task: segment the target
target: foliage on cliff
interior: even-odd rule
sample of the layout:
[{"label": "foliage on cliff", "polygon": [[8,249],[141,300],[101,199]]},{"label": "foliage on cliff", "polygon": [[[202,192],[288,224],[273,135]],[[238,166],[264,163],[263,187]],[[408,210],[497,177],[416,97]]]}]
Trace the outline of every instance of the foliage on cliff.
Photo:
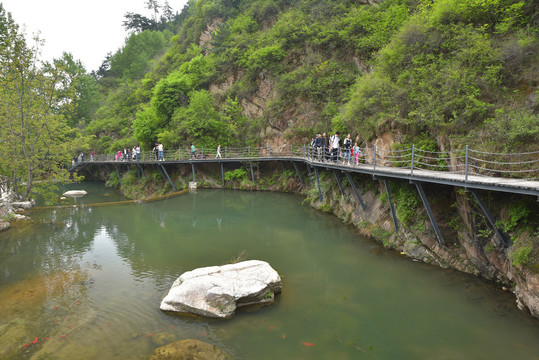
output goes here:
[{"label": "foliage on cliff", "polygon": [[370,1],[338,0],[191,0],[180,14],[173,29],[134,32],[119,51],[108,58],[98,83],[107,97],[86,130],[97,137],[94,147],[98,151],[111,151],[140,142],[147,146],[158,140],[170,149],[194,142],[200,146],[216,146],[219,142],[230,147],[264,143],[265,129],[272,127],[295,142],[307,142],[315,131],[351,132],[368,142],[389,129],[407,134],[408,139],[431,137],[450,140],[446,147],[473,141],[475,148],[506,151],[536,150],[539,142],[538,57],[538,8],[532,1],[504,0],[400,0]]}]

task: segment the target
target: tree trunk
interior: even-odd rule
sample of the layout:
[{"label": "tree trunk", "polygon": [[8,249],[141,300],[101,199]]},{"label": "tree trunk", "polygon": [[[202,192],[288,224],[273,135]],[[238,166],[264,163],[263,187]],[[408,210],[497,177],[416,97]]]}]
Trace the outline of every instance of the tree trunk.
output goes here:
[{"label": "tree trunk", "polygon": [[26,187],[22,197],[22,200],[26,201],[29,194],[32,188],[33,176],[32,172],[29,168],[28,171],[28,177]]},{"label": "tree trunk", "polygon": [[13,179],[13,192],[17,197],[18,195],[18,188],[16,176],[16,173],[13,169],[12,173]]}]

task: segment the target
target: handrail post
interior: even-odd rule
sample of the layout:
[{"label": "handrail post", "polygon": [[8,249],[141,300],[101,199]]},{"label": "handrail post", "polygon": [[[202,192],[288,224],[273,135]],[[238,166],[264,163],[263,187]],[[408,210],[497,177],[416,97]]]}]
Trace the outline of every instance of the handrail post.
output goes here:
[{"label": "handrail post", "polygon": [[227,158],[227,152],[228,148],[226,145],[225,150],[225,158]]},{"label": "handrail post", "polygon": [[178,153],[178,160],[181,160],[181,148],[179,148]]},{"label": "handrail post", "polygon": [[374,145],[373,148],[373,170],[375,170],[376,166],[376,145]]},{"label": "handrail post", "polygon": [[268,146],[269,151],[269,155],[271,158],[271,145]]},{"label": "handrail post", "polygon": [[204,158],[204,150],[202,146],[201,148],[201,160],[205,159]]},{"label": "handrail post", "polygon": [[468,145],[466,145],[465,152],[465,182],[469,181],[468,180],[468,172],[469,156],[468,158],[469,150]]},{"label": "handrail post", "polygon": [[251,155],[250,146],[248,146],[248,156],[250,159]]},{"label": "handrail post", "polygon": [[293,154],[293,146],[294,145],[290,144],[290,155],[292,158]]},{"label": "handrail post", "polygon": [[415,145],[412,145],[412,149],[411,162],[411,175],[413,175],[414,165],[414,157],[415,149]]}]

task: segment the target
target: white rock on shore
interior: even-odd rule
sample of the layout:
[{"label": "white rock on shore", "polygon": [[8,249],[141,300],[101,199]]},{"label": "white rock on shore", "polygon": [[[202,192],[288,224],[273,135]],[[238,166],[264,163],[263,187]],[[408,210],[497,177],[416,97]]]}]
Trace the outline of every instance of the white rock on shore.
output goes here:
[{"label": "white rock on shore", "polygon": [[22,202],[12,202],[11,205],[14,209],[20,209],[27,210],[31,209],[31,207],[35,205],[35,202],[33,201],[24,201]]},{"label": "white rock on shore", "polygon": [[63,193],[63,196],[75,197],[79,197],[83,196],[87,194],[87,192],[83,190],[71,190]]},{"label": "white rock on shore", "polygon": [[282,291],[282,285],[280,276],[267,262],[256,260],[251,260],[233,264],[200,268],[184,273],[174,282],[166,297],[161,301],[160,310],[195,314],[210,317],[225,318],[233,315],[237,307],[249,305],[270,303],[274,302],[274,294]]}]

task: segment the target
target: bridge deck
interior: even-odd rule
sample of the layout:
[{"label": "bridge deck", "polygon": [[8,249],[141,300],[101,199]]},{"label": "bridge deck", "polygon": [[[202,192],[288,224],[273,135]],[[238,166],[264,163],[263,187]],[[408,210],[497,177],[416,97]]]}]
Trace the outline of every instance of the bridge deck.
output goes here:
[{"label": "bridge deck", "polygon": [[367,174],[376,177],[402,179],[412,181],[442,184],[467,188],[524,194],[528,195],[539,196],[539,181],[533,181],[524,179],[493,177],[470,174],[467,177],[463,174],[449,172],[418,169],[411,170],[407,167],[393,167],[368,164],[350,165],[339,163],[317,161],[312,159],[298,156],[287,156],[283,157],[259,157],[209,158],[193,160],[166,160],[162,161],[152,160],[130,161],[96,161],[77,163],[70,171],[92,164],[97,165],[103,164],[114,165],[153,165],[219,163],[256,162],[283,161],[289,162],[293,161],[303,163],[307,165],[338,170],[345,172]]}]

